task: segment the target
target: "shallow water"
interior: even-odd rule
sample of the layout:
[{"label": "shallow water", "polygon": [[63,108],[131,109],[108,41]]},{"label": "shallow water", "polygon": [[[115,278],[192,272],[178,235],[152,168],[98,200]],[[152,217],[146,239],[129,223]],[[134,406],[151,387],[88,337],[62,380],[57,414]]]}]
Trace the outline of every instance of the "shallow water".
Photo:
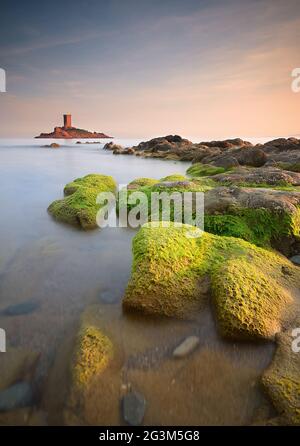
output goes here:
[{"label": "shallow water", "polygon": [[[36,382],[36,406],[43,411],[45,424],[73,423],[63,415],[64,403],[56,387],[65,387],[66,371],[68,364],[67,343],[84,309],[88,308],[89,317],[96,320],[116,343],[118,352],[112,369],[107,371],[106,381],[96,382],[82,411],[77,414],[76,423],[105,424],[117,424],[122,422],[120,414],[120,386],[129,384],[140,390],[147,399],[145,424],[247,424],[253,421],[256,409],[265,402],[259,387],[259,376],[270,360],[274,348],[269,345],[228,344],[219,338],[210,309],[206,310],[198,324],[144,318],[140,316],[123,315],[120,302],[130,273],[131,263],[131,241],[136,231],[130,229],[114,228],[85,232],[56,222],[47,214],[47,207],[54,200],[61,197],[64,185],[75,178],[91,173],[111,174],[119,184],[125,184],[137,177],[159,178],[174,173],[184,173],[189,164],[179,162],[114,155],[110,152],[101,150],[102,144],[83,144],[67,141],[57,150],[39,147],[51,140],[0,140],[1,173],[0,177],[1,199],[0,240],[0,327],[6,330],[8,345],[27,348],[41,353]],[[198,333],[201,339],[200,349],[189,359],[180,362],[172,360],[170,352],[186,335]],[[1,313],[7,306],[28,302],[32,305],[28,314],[7,316]],[[130,146],[138,141],[115,141]]]}]

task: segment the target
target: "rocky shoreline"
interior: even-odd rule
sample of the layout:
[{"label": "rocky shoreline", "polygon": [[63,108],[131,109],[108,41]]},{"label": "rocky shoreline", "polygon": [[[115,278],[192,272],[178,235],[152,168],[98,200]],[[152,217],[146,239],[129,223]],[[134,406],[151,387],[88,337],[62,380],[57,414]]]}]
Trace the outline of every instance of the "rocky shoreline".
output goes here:
[{"label": "rocky shoreline", "polygon": [[[63,372],[67,383],[60,409],[65,425],[146,424],[198,423],[199,400],[211,401],[211,413],[201,412],[202,422],[225,424],[232,420],[226,404],[214,418],[210,417],[217,409],[210,394],[227,388],[229,381],[231,391],[223,395],[229,400],[234,393],[234,404],[240,404],[239,424],[300,425],[300,354],[292,350],[293,330],[300,327],[300,174],[300,141],[293,138],[276,140],[257,147],[240,140],[206,142],[196,145],[176,136],[155,139],[131,149],[121,149],[110,143],[104,148],[113,152],[172,159],[176,155],[177,159],[193,161],[185,175],[175,174],[162,178],[137,178],[128,185],[127,194],[117,201],[118,211],[131,208],[130,194],[141,191],[151,200],[152,192],[204,193],[204,231],[201,236],[189,237],[199,229],[183,223],[175,223],[172,212],[168,227],[163,226],[161,213],[157,215],[158,224],[151,223],[151,205],[147,209],[148,221],[137,231],[132,244],[133,257],[131,273],[121,306],[114,302],[104,304],[97,302],[87,305],[73,336],[57,355],[66,358]],[[95,200],[99,192],[116,193],[116,182],[111,176],[91,174],[68,183],[64,189],[64,198],[51,203],[47,211],[57,220],[87,231],[97,228],[96,216],[100,206]],[[32,408],[36,400],[32,384],[39,355],[25,352],[18,354],[16,363],[9,357],[0,381],[0,422],[26,409],[26,424],[33,423]],[[203,325],[212,324],[214,336],[229,349],[250,344],[253,351],[270,346],[276,352],[269,358],[266,352],[259,372],[241,361],[238,365],[223,353],[209,349]],[[50,372],[48,394],[60,385],[61,369],[57,358]],[[35,302],[28,301],[27,306],[5,308],[2,313],[6,318],[36,309]],[[258,397],[244,414],[243,385],[248,389],[254,387]],[[213,388],[207,381],[207,374],[200,375],[208,362],[211,366]],[[179,407],[186,398],[191,409],[185,413]],[[120,322],[120,311],[127,319]],[[175,337],[170,327],[177,329]],[[141,342],[137,349],[136,338]],[[146,324],[152,324],[149,332]]]},{"label": "rocky shoreline", "polygon": [[[269,367],[261,374],[260,381],[266,395],[275,407],[277,414],[265,415],[258,420],[260,424],[300,425],[300,355],[291,350],[292,330],[300,325],[300,272],[298,259],[300,251],[300,174],[298,170],[300,158],[300,141],[293,138],[276,140],[259,146],[240,140],[218,141],[195,145],[176,136],[155,139],[129,149],[123,149],[113,143],[106,144],[105,149],[115,153],[194,161],[185,176],[176,174],[161,179],[137,178],[128,185],[128,197],[118,202],[118,209],[131,206],[128,198],[132,192],[141,191],[151,198],[151,192],[204,192],[205,214],[205,231],[201,237],[188,238],[186,232],[198,231],[195,227],[170,223],[168,227],[144,224],[133,239],[133,257],[132,272],[123,301],[123,310],[130,314],[140,313],[146,317],[178,319],[198,324],[208,304],[212,307],[219,335],[232,342],[273,342],[278,348]],[[76,382],[78,378],[72,380],[66,423],[74,418],[74,409],[94,385],[94,379],[105,385],[108,371],[113,364],[120,346],[105,324],[86,316],[79,332],[81,342],[76,341],[74,358],[80,358],[71,369],[80,372],[80,390]],[[199,355],[200,337],[192,333],[181,342],[166,349],[154,348],[126,362],[126,377],[133,367],[150,368],[163,368],[166,361],[172,360],[190,362]],[[141,424],[149,409],[148,398],[127,383],[121,385],[123,419],[130,424]],[[89,188],[89,176],[74,182],[75,190],[69,185],[65,189],[66,200],[78,191],[77,184]],[[104,176],[96,176],[91,178],[96,192],[102,190]],[[149,206],[148,215],[150,221],[152,212]],[[86,203],[83,194],[81,206]],[[86,229],[94,227],[91,221]],[[66,210],[67,215],[72,215],[71,210]]]},{"label": "rocky shoreline", "polygon": [[199,162],[227,169],[242,166],[260,167],[265,166],[276,166],[286,170],[300,172],[300,140],[295,138],[279,138],[268,142],[264,144],[253,144],[238,138],[219,141],[206,141],[198,143],[194,143],[177,135],[167,135],[169,136],[155,138],[132,147],[125,148],[113,142],[105,143],[104,150],[110,150],[117,155],[131,155],[147,157],[185,161],[189,161],[193,163]]}]

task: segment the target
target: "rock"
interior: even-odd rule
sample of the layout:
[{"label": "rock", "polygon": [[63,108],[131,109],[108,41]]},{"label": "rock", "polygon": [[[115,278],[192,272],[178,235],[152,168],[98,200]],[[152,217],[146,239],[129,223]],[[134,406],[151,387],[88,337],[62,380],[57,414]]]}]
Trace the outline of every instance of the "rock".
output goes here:
[{"label": "rock", "polygon": [[[174,226],[171,222],[169,227],[158,227],[149,223],[143,226],[135,237],[133,243],[134,262],[131,277],[123,301],[124,310],[138,310],[147,314],[174,317],[182,319],[197,319],[205,303],[211,298],[214,305],[219,329],[224,336],[234,339],[272,339],[285,325],[296,302],[295,290],[300,284],[300,270],[282,256],[270,250],[263,249],[238,238],[222,237],[206,233],[198,233],[196,228],[188,225]],[[282,275],[282,267],[289,267],[292,276]]]},{"label": "rock", "polygon": [[294,251],[294,246],[297,246],[299,242],[299,218],[300,194],[295,192],[257,188],[219,187],[208,190],[205,194],[204,202],[205,208],[205,229],[209,232],[215,233],[221,235],[238,237],[261,246],[266,246],[271,245],[279,249],[286,255]]},{"label": "rock", "polygon": [[35,311],[40,308],[40,303],[35,301],[29,300],[30,301],[23,302],[19,304],[11,305],[7,307],[3,310],[1,312],[2,315],[7,316],[13,316],[26,315],[31,313]]},{"label": "rock", "polygon": [[212,164],[217,167],[221,167],[227,170],[231,168],[239,167],[240,164],[239,163],[237,159],[233,156],[228,155],[226,156],[220,157],[215,161]]},{"label": "rock", "polygon": [[60,146],[60,145],[56,143],[52,143],[49,145],[45,145],[41,147],[50,148],[59,148]]},{"label": "rock", "polygon": [[246,146],[250,147],[253,145],[249,142],[243,140],[239,138],[234,138],[236,139],[230,139],[218,141],[201,142],[200,145],[203,145],[209,147],[217,147],[223,149],[228,149],[245,147]]},{"label": "rock", "polygon": [[108,192],[115,193],[116,189],[116,184],[113,178],[109,176],[95,174],[91,174],[81,178],[79,178],[66,185],[64,189],[65,198],[52,202],[48,208],[48,212],[57,220],[80,227],[86,230],[96,228],[97,224],[96,217],[101,205],[96,202],[97,197],[100,192]]},{"label": "rock", "polygon": [[84,129],[76,128],[71,126],[71,116],[69,122],[65,122],[63,127],[58,126],[54,128],[53,132],[47,133],[42,133],[35,138],[43,138],[41,139],[50,138],[61,138],[66,139],[99,138],[113,138],[101,132],[92,132]]},{"label": "rock", "polygon": [[184,357],[188,355],[196,349],[200,342],[200,340],[198,336],[189,336],[173,351],[173,356],[176,358],[180,358]]},{"label": "rock", "polygon": [[235,155],[239,163],[239,164],[244,165],[256,167],[260,167],[264,165],[266,162],[268,158],[266,154],[262,149],[258,148],[251,148],[253,147],[246,149],[242,149],[239,153]]},{"label": "rock", "polygon": [[131,392],[124,396],[122,401],[123,411],[123,415],[124,419],[128,424],[132,426],[136,426],[141,425],[144,417],[146,406],[146,402],[144,396],[139,393],[135,391],[131,391]]},{"label": "rock", "polygon": [[101,373],[108,365],[113,355],[113,347],[110,339],[103,334],[101,332],[98,328],[91,326],[87,326],[83,325],[80,329],[78,334],[76,340],[72,364],[71,366],[72,382],[72,386],[77,390],[82,390],[87,388],[93,378]]},{"label": "rock", "polygon": [[212,176],[223,173],[227,170],[226,169],[222,167],[218,167],[216,166],[199,163],[194,163],[191,167],[187,169],[187,174],[193,177]]},{"label": "rock", "polygon": [[[177,135],[168,135],[163,137],[154,138],[148,141],[142,142],[136,146],[132,147],[133,152],[129,152],[126,148],[124,153],[128,154],[133,153],[137,156],[141,156],[168,159],[197,162],[201,162],[204,164],[211,164],[218,167],[222,167],[226,169],[236,167],[240,165],[259,168],[259,167],[272,165],[276,167],[296,172],[300,172],[300,140],[293,138],[286,139],[282,138],[262,144],[253,145],[249,142],[238,138],[220,141],[206,141],[198,143],[194,143]],[[124,148],[110,143],[104,147],[112,151],[116,154],[123,153]]]},{"label": "rock", "polygon": [[122,151],[123,149],[124,148],[120,145],[116,144],[115,143],[111,141],[111,142],[105,144],[103,148],[105,150],[112,150],[110,151],[118,150]]},{"label": "rock", "polygon": [[300,267],[300,254],[296,255],[290,258],[290,261],[296,265],[299,265]]},{"label": "rock", "polygon": [[6,354],[1,354],[0,371],[0,390],[7,388],[19,381],[23,381],[26,380],[30,381],[33,379],[38,362],[39,358],[39,354],[34,352],[19,348],[15,348],[8,346]]},{"label": "rock", "polygon": [[153,185],[158,183],[160,180],[158,180],[150,178],[137,178],[128,184],[127,187],[128,190],[135,190],[145,186],[153,186]]},{"label": "rock", "polygon": [[228,184],[244,186],[264,186],[268,187],[273,186],[290,186],[288,185],[296,186],[300,186],[300,173],[284,171],[280,169],[273,167],[265,167],[261,168],[255,168],[251,169],[243,168],[235,169],[234,171],[221,174],[223,173],[214,176],[214,181],[228,185]]},{"label": "rock", "polygon": [[[264,373],[262,379],[263,385],[273,404],[283,419],[285,425],[300,425],[300,354],[292,350],[292,343],[294,339],[291,330],[289,330],[276,336],[277,345],[277,349],[272,362],[268,369]],[[298,320],[293,323],[294,327],[300,327],[300,320],[298,316]]]},{"label": "rock", "polygon": [[0,391],[0,412],[8,411],[32,405],[34,400],[33,393],[32,389],[29,383],[25,382],[20,382],[4,390]]}]

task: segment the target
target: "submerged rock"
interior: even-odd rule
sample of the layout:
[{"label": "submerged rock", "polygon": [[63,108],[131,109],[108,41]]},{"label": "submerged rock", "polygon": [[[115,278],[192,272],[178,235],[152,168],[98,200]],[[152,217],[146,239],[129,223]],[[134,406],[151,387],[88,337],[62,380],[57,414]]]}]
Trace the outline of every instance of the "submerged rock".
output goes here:
[{"label": "submerged rock", "polygon": [[35,301],[28,301],[13,305],[10,305],[3,310],[1,312],[2,315],[7,316],[11,316],[26,315],[31,313],[35,311],[40,307],[40,303]]},{"label": "submerged rock", "polygon": [[42,147],[49,148],[58,148],[61,146],[57,143],[50,143],[52,144],[42,146]]},{"label": "submerged rock", "polygon": [[100,192],[108,192],[115,193],[116,189],[116,184],[113,178],[110,176],[95,174],[91,174],[81,178],[79,178],[66,185],[64,189],[65,198],[53,202],[48,208],[48,212],[57,220],[80,227],[83,229],[92,229],[97,227],[96,217],[101,205],[96,202],[97,197]]},{"label": "submerged rock", "polygon": [[7,388],[19,381],[23,381],[25,380],[30,381],[33,379],[36,368],[38,363],[39,357],[38,353],[23,349],[19,348],[8,347],[6,354],[1,354],[0,369],[0,391]]},{"label": "submerged rock", "polygon": [[188,355],[196,349],[200,342],[200,340],[198,336],[189,336],[179,345],[176,348],[173,352],[173,356],[176,358],[180,358],[184,357]]},{"label": "submerged rock", "polygon": [[20,382],[4,390],[0,391],[0,411],[8,411],[32,405],[34,400],[32,388],[28,382]]},{"label": "submerged rock", "polygon": [[103,371],[107,366],[113,355],[113,347],[111,341],[95,327],[91,326],[83,326],[78,333],[76,340],[73,360],[71,369],[72,373],[72,382],[74,387],[78,389],[84,389],[90,384],[91,379]]},{"label": "submerged rock", "polygon": [[[132,273],[123,302],[124,309],[135,309],[150,314],[169,316],[186,319],[196,319],[207,300],[212,297],[219,328],[223,335],[235,339],[272,339],[286,325],[295,304],[294,289],[300,285],[300,273],[297,267],[277,253],[257,247],[240,239],[229,237],[221,237],[206,233],[200,233],[195,227],[184,225],[176,227],[170,221],[170,227],[159,227],[149,224],[144,225],[135,237],[133,243],[133,252],[134,256]],[[291,275],[284,275],[281,269],[285,266],[289,268]]]},{"label": "submerged rock", "polygon": [[105,150],[110,150],[112,151],[117,150],[122,151],[124,149],[123,146],[117,144],[112,141],[107,143],[106,143],[103,148]]},{"label": "submerged rock", "polygon": [[146,402],[144,396],[139,393],[135,391],[131,391],[131,392],[125,395],[122,400],[123,412],[124,419],[128,424],[132,426],[136,426],[141,425],[144,417],[146,406]]}]

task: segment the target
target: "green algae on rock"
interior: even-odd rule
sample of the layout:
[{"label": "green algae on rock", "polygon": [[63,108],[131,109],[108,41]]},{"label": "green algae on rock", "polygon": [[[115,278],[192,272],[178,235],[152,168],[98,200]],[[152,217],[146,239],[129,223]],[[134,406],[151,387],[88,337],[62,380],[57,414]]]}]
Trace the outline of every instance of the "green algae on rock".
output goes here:
[{"label": "green algae on rock", "polygon": [[75,387],[82,389],[86,388],[90,384],[91,379],[103,371],[109,363],[113,355],[113,346],[109,338],[106,336],[96,327],[87,325],[82,327],[79,332],[76,340],[74,356],[72,367],[72,381]]},{"label": "green algae on rock", "polygon": [[288,255],[292,254],[293,246],[298,244],[300,240],[300,196],[299,192],[282,191],[266,189],[240,188],[232,186],[233,187],[218,187],[208,191],[205,195],[205,230],[219,235],[232,236],[242,238],[259,246],[263,246],[267,247],[271,246],[275,247],[285,254]]},{"label": "green algae on rock", "polygon": [[214,165],[198,163],[195,163],[187,169],[187,174],[193,177],[213,176],[217,174],[222,174],[231,169],[220,167],[214,166]]},{"label": "green algae on rock", "polygon": [[[290,330],[276,336],[278,346],[272,362],[268,369],[264,372],[262,380],[264,387],[274,406],[277,410],[281,417],[283,424],[296,425],[300,425],[300,354],[293,351],[292,344],[293,339]],[[300,327],[300,320],[298,316],[297,322],[292,325]]]},{"label": "green algae on rock", "polygon": [[[204,192],[216,186],[211,178],[197,178],[191,180],[179,174],[174,174],[157,180],[146,178],[140,178],[136,179],[130,183],[127,188],[120,191],[117,204],[117,210],[119,214],[124,210],[128,213],[138,205],[140,206],[145,221],[156,220],[175,220],[174,200],[178,198],[178,193],[183,205],[183,194],[187,192],[191,193],[200,192]],[[162,202],[169,199],[170,209],[170,214],[165,218],[162,212]],[[158,205],[157,214],[153,214],[152,202],[157,199]],[[184,217],[184,212],[180,212],[181,217],[180,220]],[[143,194],[142,198],[139,193]],[[178,217],[177,215],[176,222]]]},{"label": "green algae on rock", "polygon": [[[231,237],[222,237],[207,233],[195,238],[197,228],[187,225],[169,223],[169,227],[158,226],[158,222],[145,224],[133,240],[133,262],[132,273],[123,302],[124,308],[140,310],[145,313],[188,319],[195,319],[205,302],[211,297],[216,309],[216,315],[221,333],[225,336],[236,339],[273,339],[285,324],[294,301],[292,289],[300,284],[300,271],[282,256],[273,251],[260,248],[243,240]],[[282,272],[284,266],[291,273],[286,277]]]},{"label": "green algae on rock", "polygon": [[113,178],[110,176],[95,174],[91,174],[82,178],[78,178],[72,182],[67,184],[64,189],[65,198],[59,200],[55,200],[48,208],[49,213],[57,220],[80,227],[84,229],[91,229],[97,227],[96,217],[98,212],[101,207],[96,201],[98,194],[102,192],[108,192],[115,193],[116,189],[116,184]]}]

